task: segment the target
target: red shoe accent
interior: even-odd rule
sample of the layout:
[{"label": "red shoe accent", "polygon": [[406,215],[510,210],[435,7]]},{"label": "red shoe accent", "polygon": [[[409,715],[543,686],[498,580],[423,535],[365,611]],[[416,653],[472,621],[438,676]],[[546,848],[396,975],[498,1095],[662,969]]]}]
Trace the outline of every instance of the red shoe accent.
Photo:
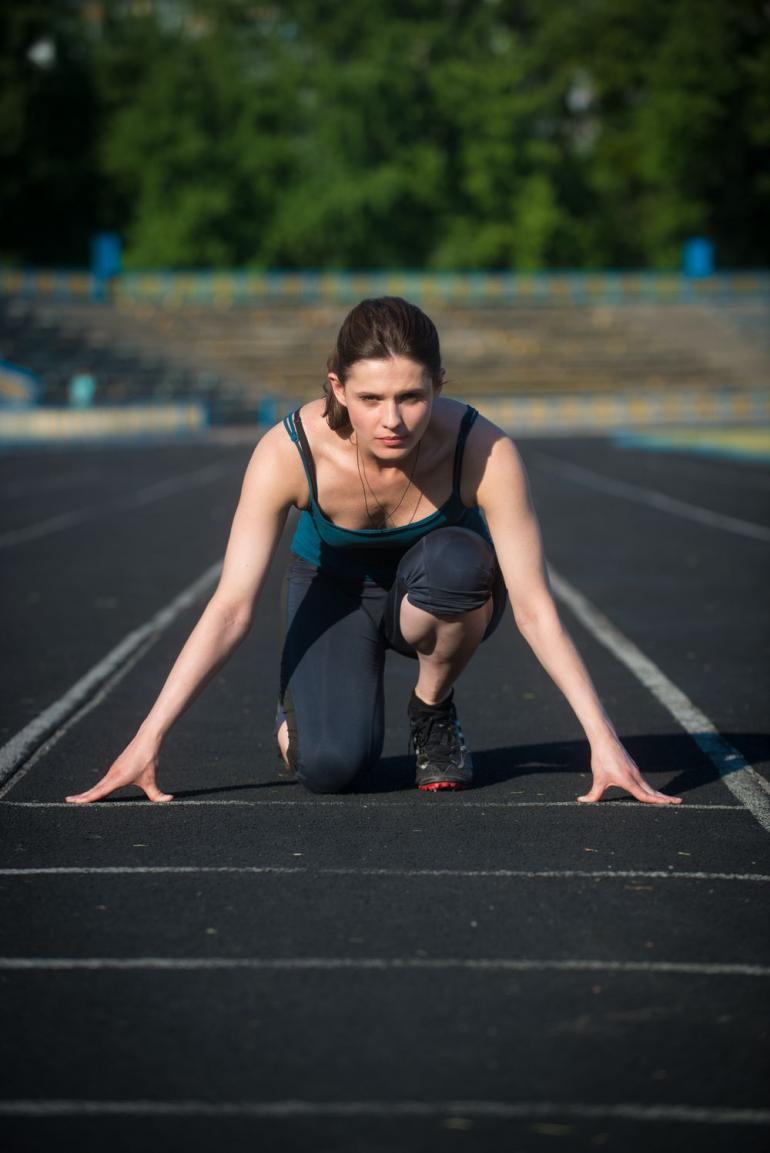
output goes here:
[{"label": "red shoe accent", "polygon": [[455,790],[460,790],[465,787],[461,782],[442,781],[425,784],[417,787],[421,791]]}]

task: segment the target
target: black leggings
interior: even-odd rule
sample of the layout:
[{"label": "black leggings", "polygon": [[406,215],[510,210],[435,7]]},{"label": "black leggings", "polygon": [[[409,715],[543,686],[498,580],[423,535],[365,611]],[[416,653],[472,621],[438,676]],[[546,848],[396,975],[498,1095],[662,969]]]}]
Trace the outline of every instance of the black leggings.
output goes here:
[{"label": "black leggings", "polygon": [[405,594],[413,605],[439,616],[469,613],[493,598],[493,611],[483,639],[493,632],[505,610],[505,589],[493,549],[479,534],[461,527],[446,527],[424,536],[402,556],[392,588],[339,579],[294,556],[287,577],[287,632],[281,664],[281,700],[289,728],[289,763],[305,786],[313,792],[338,792],[349,786],[357,774],[380,759],[384,732],[383,673],[386,650],[391,648],[405,656],[416,657],[415,649],[404,639],[400,627],[400,607]]}]

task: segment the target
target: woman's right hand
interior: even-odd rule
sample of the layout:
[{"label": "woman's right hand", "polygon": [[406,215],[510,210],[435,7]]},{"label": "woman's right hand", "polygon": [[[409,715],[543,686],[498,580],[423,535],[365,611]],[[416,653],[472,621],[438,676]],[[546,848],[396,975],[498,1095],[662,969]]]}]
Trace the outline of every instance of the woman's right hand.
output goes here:
[{"label": "woman's right hand", "polygon": [[100,800],[118,789],[131,785],[135,785],[142,789],[151,802],[170,802],[174,796],[161,792],[156,783],[156,773],[159,756],[159,749],[138,734],[115,761],[105,775],[90,789],[80,794],[66,796],[65,800],[70,803],[83,804]]}]

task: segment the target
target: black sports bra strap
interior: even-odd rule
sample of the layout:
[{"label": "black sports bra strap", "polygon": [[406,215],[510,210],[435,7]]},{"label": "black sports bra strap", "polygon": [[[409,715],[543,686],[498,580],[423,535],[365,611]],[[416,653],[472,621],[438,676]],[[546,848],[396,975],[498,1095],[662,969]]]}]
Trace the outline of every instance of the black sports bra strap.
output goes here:
[{"label": "black sports bra strap", "polygon": [[478,415],[478,411],[468,404],[460,425],[454,458],[453,471],[453,493],[459,496],[462,470],[462,466],[465,444],[469,433]]},{"label": "black sports bra strap", "polygon": [[312,499],[317,502],[318,498],[315,465],[300,415],[299,408],[284,420],[284,424],[291,438],[295,443],[301,458],[308,482]]},{"label": "black sports bra strap", "polygon": [[[284,422],[287,431],[296,444],[307,476],[313,500],[318,504],[318,493],[315,466],[313,458],[301,418],[299,408]],[[459,496],[464,450],[468,435],[478,415],[478,411],[468,404],[460,424],[453,462],[453,493]]]}]

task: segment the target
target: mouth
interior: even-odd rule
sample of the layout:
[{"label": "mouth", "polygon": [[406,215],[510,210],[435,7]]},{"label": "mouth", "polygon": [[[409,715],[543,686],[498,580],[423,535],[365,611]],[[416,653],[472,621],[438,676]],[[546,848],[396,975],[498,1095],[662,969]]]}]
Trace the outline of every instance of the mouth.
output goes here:
[{"label": "mouth", "polygon": [[380,442],[386,445],[396,447],[400,446],[406,443],[407,438],[402,436],[391,436],[378,438]]}]

